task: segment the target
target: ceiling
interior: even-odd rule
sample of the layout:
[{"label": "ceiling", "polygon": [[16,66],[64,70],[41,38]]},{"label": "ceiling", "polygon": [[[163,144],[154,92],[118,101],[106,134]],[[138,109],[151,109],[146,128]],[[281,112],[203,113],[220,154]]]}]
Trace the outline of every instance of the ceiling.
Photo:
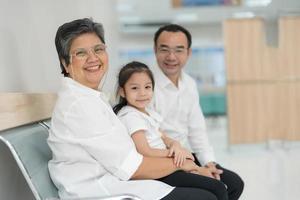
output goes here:
[{"label": "ceiling", "polygon": [[236,17],[237,18],[260,16],[268,20],[274,20],[283,15],[300,15],[300,0],[240,0],[242,1],[241,5],[235,6],[197,6],[181,8],[174,8],[172,4],[172,0],[151,0],[147,1],[141,0],[117,0],[117,8],[118,16],[121,32],[126,33],[146,32],[151,29],[155,29],[160,25],[172,22],[183,24],[195,25],[200,24],[212,24],[221,23],[224,19]]}]

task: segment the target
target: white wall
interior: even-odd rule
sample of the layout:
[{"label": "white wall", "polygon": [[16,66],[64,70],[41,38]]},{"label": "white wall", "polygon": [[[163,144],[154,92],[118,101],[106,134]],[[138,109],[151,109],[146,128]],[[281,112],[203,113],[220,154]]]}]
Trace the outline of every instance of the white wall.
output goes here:
[{"label": "white wall", "polygon": [[[54,44],[54,40],[57,28],[64,23],[79,18],[88,17],[92,17],[95,21],[103,23],[106,31],[106,40],[110,57],[110,65],[113,66],[118,54],[113,50],[118,41],[118,35],[116,31],[117,24],[117,20],[115,16],[115,0],[90,0],[86,1],[78,0],[0,0],[0,35],[0,92],[14,92],[18,91],[27,92],[54,92],[58,90],[61,76],[59,64]],[[110,85],[109,78],[107,78],[108,82],[107,85]]]},{"label": "white wall", "polygon": [[[119,33],[119,28],[117,19],[118,15],[115,9],[116,0],[90,0],[84,1],[80,0],[0,0],[1,5],[0,10],[0,81],[0,92],[55,92],[59,89],[61,75],[59,64],[55,48],[54,41],[55,34],[58,27],[65,22],[84,17],[93,17],[95,21],[102,22],[104,25],[106,33],[106,40],[110,57],[110,68],[104,89],[106,91],[112,92],[112,88],[114,87],[116,74],[121,64],[118,58],[118,50],[129,48],[152,48],[154,30],[145,34],[130,34]],[[218,45],[222,45],[222,27],[219,22],[218,24],[211,24],[185,25],[186,28],[190,30],[193,36],[193,46]]]},{"label": "white wall", "polygon": [[[115,80],[116,74],[120,66],[118,59],[118,50],[123,48],[146,47],[152,47],[153,43],[153,32],[146,34],[129,35],[119,33],[118,28],[117,15],[115,9],[115,0],[90,0],[86,1],[72,0],[1,0],[0,15],[0,42],[1,46],[0,53],[0,92],[55,92],[59,89],[61,74],[54,43],[54,39],[58,26],[68,21],[79,18],[86,17],[91,17],[96,21],[103,23],[106,31],[106,40],[110,57],[110,68],[104,89],[112,93],[112,89],[115,85]],[[221,30],[221,25],[210,25],[206,26],[187,27],[192,32],[195,44],[203,44],[212,42],[219,43],[222,41]]]},{"label": "white wall", "polygon": [[[222,27],[221,23],[217,23],[215,24],[202,24],[186,25],[182,25],[186,28],[191,32],[193,40],[193,45],[213,45],[211,44],[219,45],[223,43],[222,40]],[[157,30],[150,31],[146,33],[139,33],[131,34],[125,33],[121,34],[120,47],[119,45],[120,48],[137,47],[143,48],[144,47],[148,47],[148,48],[153,46],[153,42],[154,32]]]}]

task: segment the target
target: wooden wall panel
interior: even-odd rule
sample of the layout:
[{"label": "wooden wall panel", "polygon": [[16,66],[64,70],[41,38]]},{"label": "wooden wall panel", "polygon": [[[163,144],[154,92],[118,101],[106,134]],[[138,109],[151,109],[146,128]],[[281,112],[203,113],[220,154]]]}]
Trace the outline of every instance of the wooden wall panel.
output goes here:
[{"label": "wooden wall panel", "polygon": [[234,144],[239,143],[252,143],[265,141],[270,139],[291,140],[300,140],[300,53],[300,17],[283,17],[279,23],[279,44],[278,48],[270,47],[266,46],[265,40],[263,20],[259,18],[249,19],[241,19],[227,20],[224,24],[225,53],[228,85],[227,84],[229,139],[230,143]]},{"label": "wooden wall panel", "polygon": [[290,97],[290,88],[288,82],[278,82],[276,85],[276,98],[275,100],[277,104],[277,108],[276,111],[278,111],[273,113],[278,116],[277,117],[277,123],[273,125],[276,126],[279,132],[269,135],[269,138],[276,139],[284,139],[287,134],[288,133],[291,126],[289,111],[290,105],[289,107]]},{"label": "wooden wall panel", "polygon": [[50,93],[39,94],[37,93],[0,93],[0,131],[9,128],[14,127],[33,122],[38,121],[45,119],[50,118],[53,110],[56,99],[56,94]]},{"label": "wooden wall panel", "polygon": [[279,51],[280,57],[279,55],[280,64],[279,73],[283,79],[300,78],[300,58],[299,60],[300,54],[300,17],[284,17],[280,19],[279,24],[279,28],[280,32],[279,37]]},{"label": "wooden wall panel", "polygon": [[264,46],[266,47],[263,47],[262,61],[261,76],[261,80],[273,81],[278,79],[280,77],[279,70],[279,52],[277,48],[270,47]]},{"label": "wooden wall panel", "polygon": [[282,108],[285,112],[281,119],[287,123],[285,124],[281,124],[282,131],[284,135],[284,138],[288,140],[300,140],[300,87],[300,83],[299,81],[297,82],[290,82],[283,84],[282,83],[281,89],[283,93],[282,102]]},{"label": "wooden wall panel", "polygon": [[235,81],[260,79],[261,77],[262,54],[264,41],[264,37],[263,35],[264,31],[263,20],[259,18],[253,20],[226,20],[224,28],[225,47],[227,46],[231,48],[226,48],[226,57],[227,79]]},{"label": "wooden wall panel", "polygon": [[229,140],[231,144],[245,143],[249,143],[262,142],[267,140],[269,134],[273,133],[275,131],[274,124],[276,116],[272,112],[275,106],[273,99],[274,99],[274,89],[272,84],[249,84],[229,84],[227,87],[228,116],[228,125],[230,134],[229,135]]}]

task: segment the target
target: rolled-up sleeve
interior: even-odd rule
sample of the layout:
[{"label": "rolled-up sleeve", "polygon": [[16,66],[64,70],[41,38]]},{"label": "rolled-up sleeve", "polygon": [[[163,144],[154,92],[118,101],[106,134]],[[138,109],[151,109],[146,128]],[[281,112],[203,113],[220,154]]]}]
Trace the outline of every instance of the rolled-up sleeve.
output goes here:
[{"label": "rolled-up sleeve", "polygon": [[80,98],[70,106],[70,108],[65,117],[65,122],[69,128],[69,137],[73,140],[72,142],[77,143],[83,147],[89,155],[90,155],[106,170],[117,177],[122,180],[129,180],[138,168],[140,165],[143,159],[142,155],[137,152],[132,140],[128,134],[126,129],[106,104],[95,98]]},{"label": "rolled-up sleeve", "polygon": [[129,180],[136,171],[138,167],[141,163],[143,158],[142,155],[138,154],[137,153],[135,149],[133,149],[128,155],[121,165],[118,171],[114,174],[122,180]]}]

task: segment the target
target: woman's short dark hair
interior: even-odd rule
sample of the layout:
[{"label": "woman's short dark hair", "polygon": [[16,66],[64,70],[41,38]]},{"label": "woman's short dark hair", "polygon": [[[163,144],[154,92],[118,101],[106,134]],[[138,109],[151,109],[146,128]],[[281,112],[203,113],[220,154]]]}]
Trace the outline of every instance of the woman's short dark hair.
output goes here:
[{"label": "woman's short dark hair", "polygon": [[187,39],[188,43],[188,48],[190,48],[192,44],[192,37],[189,31],[183,27],[177,24],[167,24],[169,25],[165,25],[161,27],[155,32],[154,39],[154,44],[156,47],[158,38],[163,31],[172,32],[180,32],[184,33]]},{"label": "woman's short dark hair", "polygon": [[[124,88],[124,87],[126,83],[134,73],[139,73],[143,72],[147,74],[151,80],[152,84],[152,89],[154,90],[155,83],[154,81],[154,77],[152,72],[146,64],[137,61],[133,61],[129,63],[128,63],[122,67],[118,75],[118,89],[117,93],[120,89],[120,88]],[[119,98],[119,102],[113,107],[113,111],[117,114],[122,108],[123,107],[127,105],[127,101],[126,98],[120,97]]]},{"label": "woman's short dark hair", "polygon": [[94,22],[93,21],[92,19],[86,18],[82,18],[84,19],[80,19],[69,22],[64,24],[59,27],[56,34],[55,41],[56,48],[60,62],[60,66],[62,71],[62,74],[64,74],[64,76],[68,76],[68,74],[65,69],[63,64],[62,61],[65,61],[65,64],[68,65],[70,64],[70,57],[69,53],[71,45],[74,39],[83,34],[88,33],[95,33],[100,39],[103,43],[105,43],[104,36],[104,30],[102,24]]}]

